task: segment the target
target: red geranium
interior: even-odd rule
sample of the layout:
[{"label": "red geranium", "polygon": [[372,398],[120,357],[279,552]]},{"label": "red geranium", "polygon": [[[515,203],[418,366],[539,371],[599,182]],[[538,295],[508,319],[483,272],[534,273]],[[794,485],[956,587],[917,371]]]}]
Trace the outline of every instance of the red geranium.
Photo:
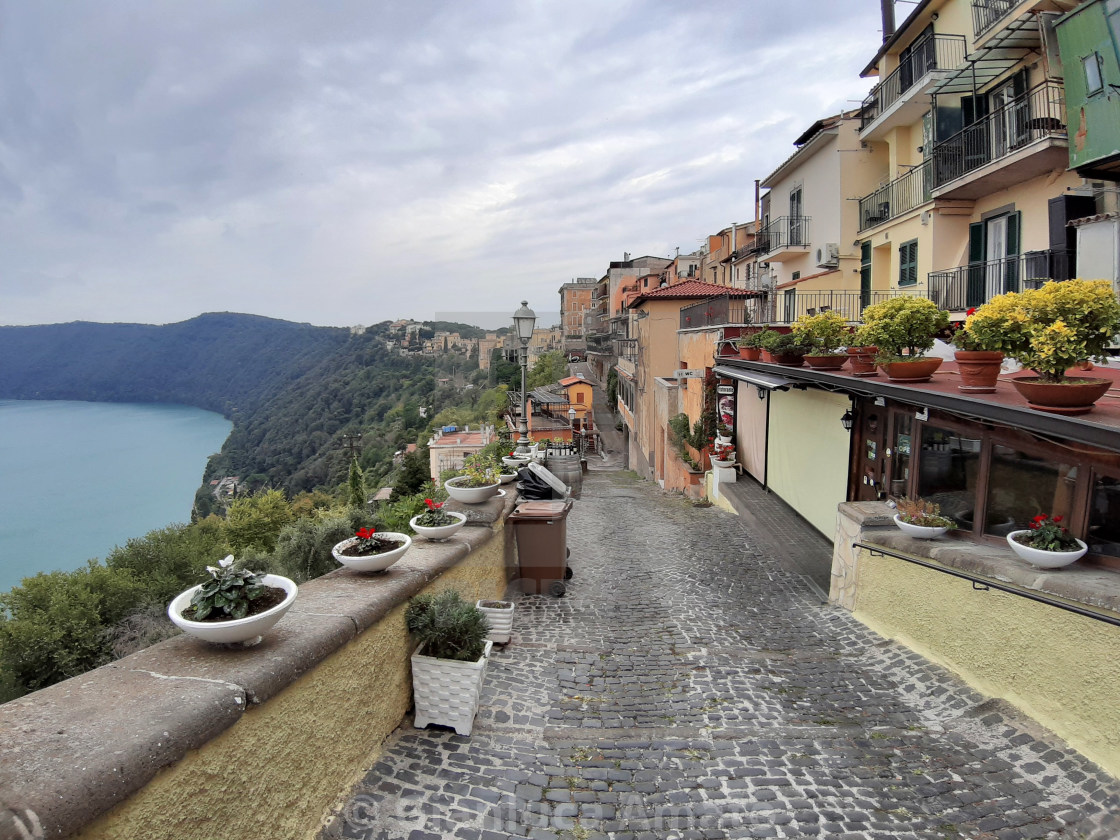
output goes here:
[{"label": "red geranium", "polygon": [[428,509],[433,511],[441,509],[445,503],[438,503],[434,502],[429,497],[424,500],[428,508]]}]

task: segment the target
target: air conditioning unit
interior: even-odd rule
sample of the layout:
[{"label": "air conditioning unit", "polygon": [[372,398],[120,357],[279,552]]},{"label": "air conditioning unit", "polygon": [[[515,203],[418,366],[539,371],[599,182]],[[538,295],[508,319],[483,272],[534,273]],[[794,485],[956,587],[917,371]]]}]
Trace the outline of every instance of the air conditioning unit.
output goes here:
[{"label": "air conditioning unit", "polygon": [[816,259],[818,267],[825,268],[834,268],[838,266],[839,262],[839,248],[838,243],[828,243],[822,248],[817,248],[816,253]]}]

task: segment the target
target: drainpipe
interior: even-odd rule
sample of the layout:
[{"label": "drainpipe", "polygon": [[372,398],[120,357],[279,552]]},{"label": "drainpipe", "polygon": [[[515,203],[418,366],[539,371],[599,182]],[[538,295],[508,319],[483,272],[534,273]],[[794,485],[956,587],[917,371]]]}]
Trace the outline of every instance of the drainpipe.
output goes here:
[{"label": "drainpipe", "polygon": [[886,43],[893,35],[895,30],[894,7],[894,0],[881,0],[881,8],[883,32],[883,42]]}]

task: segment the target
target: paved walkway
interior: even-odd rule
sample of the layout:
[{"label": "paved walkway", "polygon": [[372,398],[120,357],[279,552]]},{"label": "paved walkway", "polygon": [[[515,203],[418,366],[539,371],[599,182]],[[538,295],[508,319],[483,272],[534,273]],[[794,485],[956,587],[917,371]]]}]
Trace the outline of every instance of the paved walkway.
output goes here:
[{"label": "paved walkway", "polygon": [[416,731],[407,720],[323,837],[426,840],[709,838],[785,837],[925,839],[1112,838],[1119,833],[1096,825],[1119,803],[1116,783],[1049,735],[1017,719],[998,702],[984,700],[938,667],[872,633],[841,609],[829,605],[739,518],[715,508],[697,508],[625,472],[586,475],[584,494],[568,521],[574,576],[567,597],[527,596],[518,599],[513,642],[492,655],[480,715],[469,739],[437,727]]},{"label": "paved walkway", "polygon": [[621,468],[625,461],[625,437],[615,426],[617,419],[611,412],[606,402],[606,387],[596,379],[589,365],[585,361],[570,364],[570,374],[582,376],[595,386],[592,390],[593,397],[592,410],[595,427],[598,431],[602,445],[602,451],[599,458],[589,457],[588,466],[589,470],[616,470]]}]

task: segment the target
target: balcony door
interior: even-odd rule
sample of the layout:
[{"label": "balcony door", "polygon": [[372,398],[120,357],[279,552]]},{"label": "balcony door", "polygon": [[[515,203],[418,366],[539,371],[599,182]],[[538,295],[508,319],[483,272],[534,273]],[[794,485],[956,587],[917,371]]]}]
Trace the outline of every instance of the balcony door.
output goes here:
[{"label": "balcony door", "polygon": [[790,192],[789,227],[789,245],[801,245],[806,244],[803,240],[802,224],[803,208],[803,192],[800,186]]},{"label": "balcony door", "polygon": [[998,159],[1024,143],[1027,138],[1027,127],[1029,123],[1029,99],[1025,97],[1026,79],[1025,72],[1021,72],[989,93],[989,111],[992,115],[991,148],[992,159]]},{"label": "balcony door", "polygon": [[969,234],[969,261],[967,307],[980,306],[992,297],[1007,292],[1019,290],[1018,262],[1017,258],[1020,248],[1021,213],[1013,212],[1000,214],[970,225]]}]

